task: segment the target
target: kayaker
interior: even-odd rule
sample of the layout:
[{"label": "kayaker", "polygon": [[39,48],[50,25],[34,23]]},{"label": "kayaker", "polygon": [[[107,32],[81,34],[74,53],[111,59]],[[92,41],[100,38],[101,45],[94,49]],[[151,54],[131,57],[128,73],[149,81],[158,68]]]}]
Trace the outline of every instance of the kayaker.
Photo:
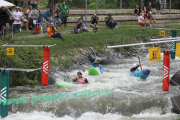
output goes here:
[{"label": "kayaker", "polygon": [[101,71],[101,74],[103,74],[103,67],[98,63],[96,59],[95,60],[92,64],[92,66],[96,68],[97,67],[99,67]]},{"label": "kayaker", "polygon": [[77,73],[78,77],[79,78],[75,78],[74,77],[73,82],[77,82],[77,84],[89,84],[87,79],[84,77],[82,77],[82,73],[80,72]]},{"label": "kayaker", "polygon": [[133,66],[130,70],[131,72],[138,71],[139,71],[138,68],[138,67],[142,65],[140,63],[139,65],[133,64]]}]

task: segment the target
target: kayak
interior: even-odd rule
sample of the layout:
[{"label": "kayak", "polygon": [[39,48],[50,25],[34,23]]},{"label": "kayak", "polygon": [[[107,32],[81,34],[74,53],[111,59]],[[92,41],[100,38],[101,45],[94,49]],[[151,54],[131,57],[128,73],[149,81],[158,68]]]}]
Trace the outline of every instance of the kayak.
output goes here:
[{"label": "kayak", "polygon": [[130,73],[130,76],[140,77],[141,79],[145,79],[149,76],[150,72],[150,70],[148,69],[144,69],[146,70],[139,71],[135,71]]},{"label": "kayak", "polygon": [[58,85],[56,86],[61,87],[74,86],[76,86],[76,84],[68,83],[64,82],[60,82],[56,84]]},{"label": "kayak", "polygon": [[97,67],[98,68],[90,67],[88,71],[89,73],[89,75],[100,75],[101,73],[100,69]]}]

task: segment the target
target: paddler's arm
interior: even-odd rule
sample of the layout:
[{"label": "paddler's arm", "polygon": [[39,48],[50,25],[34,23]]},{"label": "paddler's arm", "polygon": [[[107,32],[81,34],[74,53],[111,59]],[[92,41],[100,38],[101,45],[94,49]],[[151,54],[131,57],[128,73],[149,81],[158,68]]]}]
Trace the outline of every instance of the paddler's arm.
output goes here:
[{"label": "paddler's arm", "polygon": [[131,70],[131,72],[136,71],[136,68],[137,70],[140,65],[136,65],[138,66],[131,68],[130,72]]},{"label": "paddler's arm", "polygon": [[95,67],[95,60],[92,64],[93,67]]},{"label": "paddler's arm", "polygon": [[90,84],[89,83],[87,79],[85,80],[86,84]]},{"label": "paddler's arm", "polygon": [[99,65],[102,75],[104,71],[103,72],[103,67],[100,65]]},{"label": "paddler's arm", "polygon": [[77,82],[77,78],[75,78],[71,80],[74,82]]}]

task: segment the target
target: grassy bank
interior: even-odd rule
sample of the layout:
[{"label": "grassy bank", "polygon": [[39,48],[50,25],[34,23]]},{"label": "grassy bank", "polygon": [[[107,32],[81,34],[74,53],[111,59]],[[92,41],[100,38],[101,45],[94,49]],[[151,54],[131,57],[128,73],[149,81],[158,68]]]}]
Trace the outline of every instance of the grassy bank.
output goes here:
[{"label": "grassy bank", "polygon": [[[21,45],[51,45],[56,44],[56,46],[52,47],[51,50],[51,55],[55,60],[51,59],[51,65],[58,66],[61,64],[62,60],[62,56],[64,55],[68,58],[64,58],[64,67],[68,68],[71,64],[71,60],[73,59],[73,55],[76,55],[74,50],[82,50],[78,48],[85,48],[94,47],[96,53],[97,52],[103,52],[102,47],[110,45],[130,44],[132,43],[143,42],[147,42],[150,38],[155,37],[159,38],[159,30],[150,28],[146,28],[138,26],[125,26],[114,29],[102,29],[96,32],[83,32],[82,34],[66,33],[61,35],[65,38],[65,42],[59,39],[49,38],[47,36],[43,37],[32,38],[22,39],[7,41],[0,41],[0,45],[8,43],[10,44]],[[1,57],[1,61],[0,65],[3,67],[10,68],[22,68],[33,69],[42,67],[42,58],[43,48],[15,48],[15,55],[13,56],[7,56],[6,53],[6,48],[1,47],[0,50]],[[38,84],[37,77],[38,72],[28,73],[29,74],[22,72],[11,72],[10,80],[10,84],[14,86],[21,85],[34,85]],[[124,49],[130,52],[133,51],[133,47],[126,47]],[[171,36],[171,31],[166,30],[166,36]],[[72,27],[68,27],[67,29],[61,29],[58,31],[67,31],[68,29],[72,29]],[[175,28],[179,29],[180,27],[176,26],[178,27],[166,27],[171,29]],[[122,48],[117,48],[116,51],[121,52]],[[28,33],[24,33],[25,36]]]}]

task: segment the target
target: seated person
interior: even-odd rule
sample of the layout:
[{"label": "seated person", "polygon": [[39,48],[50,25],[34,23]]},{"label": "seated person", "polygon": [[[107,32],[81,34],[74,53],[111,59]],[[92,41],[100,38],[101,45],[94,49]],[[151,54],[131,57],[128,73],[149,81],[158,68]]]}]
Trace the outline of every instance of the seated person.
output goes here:
[{"label": "seated person", "polygon": [[146,12],[146,14],[150,17],[147,19],[153,20],[156,24],[157,22],[152,14],[152,10],[151,3],[150,1],[147,7]]},{"label": "seated person", "polygon": [[51,22],[50,27],[47,28],[47,31],[48,37],[58,38],[63,40],[64,41],[65,40],[61,35],[58,31],[57,33],[57,29],[54,27],[53,26],[53,22],[52,24]]},{"label": "seated person", "polygon": [[29,26],[28,15],[26,12],[27,11],[27,7],[24,7],[23,13],[23,17],[24,19],[23,20],[25,24],[26,30],[29,30]]},{"label": "seated person", "polygon": [[76,23],[76,26],[74,28],[74,32],[77,34],[82,33],[83,28],[82,25],[82,20],[80,20],[79,20],[77,25]]},{"label": "seated person", "polygon": [[91,21],[91,27],[92,27],[96,30],[97,30],[100,28],[98,27],[99,19],[95,13],[91,18],[90,23]]},{"label": "seated person", "polygon": [[140,17],[139,15],[138,20],[139,25],[146,27],[147,26],[151,26],[149,27],[153,26],[149,23],[148,19],[144,19],[144,13],[140,13]]},{"label": "seated person", "polygon": [[93,67],[99,67],[101,71],[101,74],[103,74],[103,67],[98,63],[96,59],[95,60],[92,64]]},{"label": "seated person", "polygon": [[138,9],[138,5],[136,3],[134,10],[133,8],[133,12],[132,15],[137,15],[135,16],[139,15]]},{"label": "seated person", "polygon": [[113,19],[110,13],[108,16],[108,17],[105,18],[105,20],[107,27],[110,27],[110,29],[114,29],[116,27],[117,23],[116,21],[114,22],[113,23]]},{"label": "seated person", "polygon": [[43,18],[44,16],[41,12],[38,18],[38,22],[40,25],[41,31],[43,31],[43,33],[47,31],[47,27],[46,20]]},{"label": "seated person", "polygon": [[85,27],[85,22],[83,18],[84,17],[84,13],[83,15],[82,13],[81,18],[78,19],[78,23],[80,21],[82,21],[82,25],[83,31],[92,32],[92,30],[90,30],[86,25]]},{"label": "seated person", "polygon": [[138,67],[142,65],[140,63],[139,65],[133,64],[133,66],[130,70],[130,72],[139,71],[138,68]]},{"label": "seated person", "polygon": [[78,77],[78,78],[73,79],[73,82],[76,82],[78,84],[89,84],[87,79],[84,77],[82,77],[82,73],[80,72],[77,73]]}]

